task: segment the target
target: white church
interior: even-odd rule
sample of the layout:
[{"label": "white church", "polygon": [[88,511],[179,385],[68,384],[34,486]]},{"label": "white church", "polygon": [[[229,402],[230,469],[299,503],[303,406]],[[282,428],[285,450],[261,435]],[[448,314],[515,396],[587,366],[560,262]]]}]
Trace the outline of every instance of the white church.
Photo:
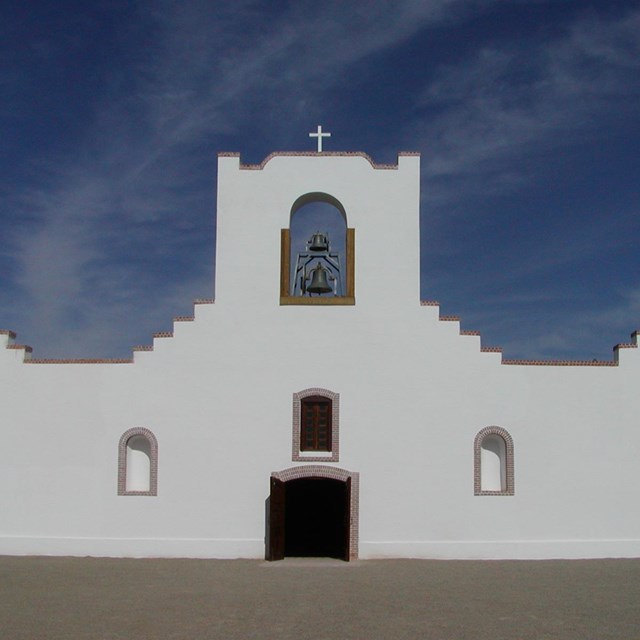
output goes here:
[{"label": "white church", "polygon": [[[0,331],[0,430],[0,554],[277,559],[292,556],[327,556],[347,560],[390,557],[404,558],[507,559],[640,557],[640,417],[634,400],[640,381],[640,355],[635,332],[630,343],[616,346],[611,361],[508,361],[497,348],[483,348],[478,332],[461,331],[458,319],[440,315],[437,302],[419,300],[420,156],[401,152],[395,165],[378,165],[365,153],[322,152],[322,132],[318,128],[318,152],[273,153],[259,165],[242,164],[239,153],[219,153],[215,300],[196,300],[193,317],[175,317],[172,332],[155,334],[152,345],[134,348],[131,360],[39,360],[7,330]],[[298,216],[311,207],[328,222],[303,236],[295,230]]]}]

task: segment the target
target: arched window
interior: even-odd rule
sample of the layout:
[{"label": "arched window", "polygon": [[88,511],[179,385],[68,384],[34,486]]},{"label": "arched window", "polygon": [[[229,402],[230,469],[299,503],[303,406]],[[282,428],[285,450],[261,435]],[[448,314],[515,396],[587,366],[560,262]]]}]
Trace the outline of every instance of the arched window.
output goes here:
[{"label": "arched window", "polygon": [[334,462],[339,461],[339,394],[326,389],[316,388],[311,388],[293,394],[292,460],[296,461],[307,460]]},{"label": "arched window", "polygon": [[292,206],[290,216],[290,228],[281,230],[281,264],[280,305],[355,305],[355,230],[347,227],[346,211],[337,199],[325,193],[315,192],[300,196]]},{"label": "arched window", "polygon": [[124,433],[120,439],[118,458],[118,495],[134,495],[157,496],[157,473],[158,451],[157,441],[154,435],[148,428],[133,428]]},{"label": "arched window", "polygon": [[477,435],[474,442],[474,495],[514,495],[514,455],[513,440],[507,431],[500,427],[493,426],[482,429]]}]

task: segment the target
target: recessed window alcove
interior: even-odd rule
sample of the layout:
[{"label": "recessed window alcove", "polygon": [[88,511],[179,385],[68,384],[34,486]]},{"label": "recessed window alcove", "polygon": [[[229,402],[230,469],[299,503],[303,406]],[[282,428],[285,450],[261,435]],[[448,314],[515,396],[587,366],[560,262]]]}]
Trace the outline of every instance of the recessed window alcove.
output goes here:
[{"label": "recessed window alcove", "polygon": [[118,495],[157,496],[157,479],[158,447],[156,438],[150,430],[145,428],[133,428],[125,432],[120,438],[118,456]]},{"label": "recessed window alcove", "polygon": [[[347,216],[343,205],[333,196],[320,192],[304,194],[293,203],[290,214],[290,227],[281,231],[281,254],[280,305],[355,305],[355,229],[347,227]],[[320,286],[313,286],[316,280],[323,282]]]},{"label": "recessed window alcove", "polygon": [[477,435],[474,441],[474,495],[495,495],[510,496],[514,495],[514,454],[513,439],[505,429],[495,426],[483,428]]}]

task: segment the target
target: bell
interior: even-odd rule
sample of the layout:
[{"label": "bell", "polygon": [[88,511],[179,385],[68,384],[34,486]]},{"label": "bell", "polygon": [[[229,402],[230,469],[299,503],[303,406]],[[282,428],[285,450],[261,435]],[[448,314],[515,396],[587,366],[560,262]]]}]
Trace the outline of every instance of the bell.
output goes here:
[{"label": "bell", "polygon": [[309,244],[309,250],[314,251],[328,251],[328,239],[326,235],[318,231],[311,237]]},{"label": "bell", "polygon": [[333,289],[327,280],[328,272],[322,265],[318,263],[311,273],[311,284],[305,289],[311,293],[315,293],[319,294],[331,292]]}]

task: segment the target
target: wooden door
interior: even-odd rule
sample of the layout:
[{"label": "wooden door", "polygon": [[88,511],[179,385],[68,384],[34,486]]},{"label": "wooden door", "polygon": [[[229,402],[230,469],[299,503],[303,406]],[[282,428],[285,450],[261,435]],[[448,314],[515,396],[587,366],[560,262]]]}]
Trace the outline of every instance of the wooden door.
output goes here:
[{"label": "wooden door", "polygon": [[285,482],[272,477],[270,485],[269,516],[269,539],[268,560],[272,561],[284,559],[285,547]]},{"label": "wooden door", "polygon": [[345,484],[345,492],[344,531],[345,535],[344,552],[344,561],[350,561],[350,547],[351,525],[351,477],[347,477]]}]

